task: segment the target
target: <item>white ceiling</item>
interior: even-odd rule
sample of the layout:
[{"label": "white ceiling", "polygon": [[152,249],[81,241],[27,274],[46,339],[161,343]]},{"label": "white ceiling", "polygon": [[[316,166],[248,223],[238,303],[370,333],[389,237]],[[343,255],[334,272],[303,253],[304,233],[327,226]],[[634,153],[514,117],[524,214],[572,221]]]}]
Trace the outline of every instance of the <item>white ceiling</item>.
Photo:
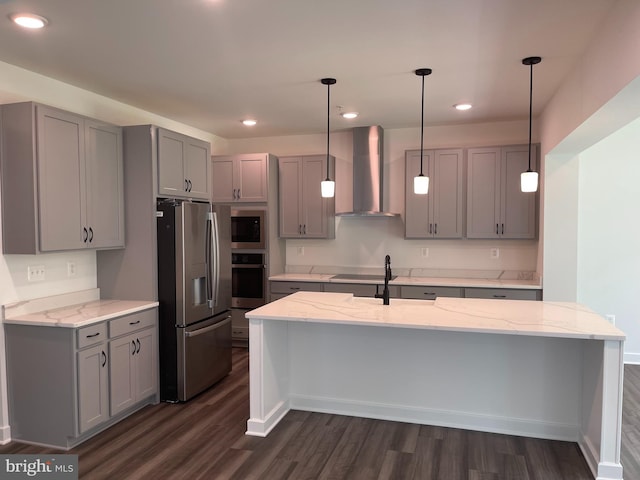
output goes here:
[{"label": "white ceiling", "polygon": [[[425,78],[425,124],[435,125],[528,118],[529,68],[520,63],[525,56],[542,56],[542,63],[534,67],[534,115],[541,111],[567,74],[573,69],[616,0],[354,0],[0,0],[0,60],[77,86],[227,138],[317,133],[326,131],[327,87],[319,83],[322,77],[335,77],[338,83],[331,88],[331,130],[377,124],[389,129],[420,126],[420,78],[413,73],[416,68],[431,67],[434,74]],[[47,17],[50,23],[41,31],[25,31],[12,24],[7,15],[24,10]],[[361,115],[350,122],[338,116],[338,104]],[[451,105],[465,101],[475,104],[469,112],[457,112]],[[258,119],[258,125],[248,129],[239,122],[248,116]]]}]

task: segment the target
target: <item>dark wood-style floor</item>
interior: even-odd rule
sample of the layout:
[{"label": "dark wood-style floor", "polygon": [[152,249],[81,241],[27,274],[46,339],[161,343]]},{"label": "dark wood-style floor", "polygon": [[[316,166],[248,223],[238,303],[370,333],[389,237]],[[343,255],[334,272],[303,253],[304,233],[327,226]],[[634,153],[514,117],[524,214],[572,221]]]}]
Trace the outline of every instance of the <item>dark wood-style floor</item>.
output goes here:
[{"label": "dark wood-style floor", "polygon": [[[234,348],[233,372],[213,388],[185,404],[162,404],[147,407],[69,452],[79,454],[81,479],[243,479],[314,479],[525,480],[589,480],[593,478],[576,444],[570,443],[334,415],[291,411],[267,438],[244,436],[249,410],[248,375],[248,352],[244,349]],[[625,366],[622,460],[626,479],[640,479],[640,366]],[[61,453],[54,450],[14,443],[0,447],[0,453]]]}]

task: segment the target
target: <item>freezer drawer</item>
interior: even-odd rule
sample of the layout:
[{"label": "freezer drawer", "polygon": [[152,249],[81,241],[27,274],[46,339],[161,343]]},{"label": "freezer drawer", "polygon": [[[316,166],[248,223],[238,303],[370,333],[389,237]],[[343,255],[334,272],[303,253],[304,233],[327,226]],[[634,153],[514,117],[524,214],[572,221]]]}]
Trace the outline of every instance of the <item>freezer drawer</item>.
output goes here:
[{"label": "freezer drawer", "polygon": [[178,399],[183,402],[189,399],[208,388],[228,374],[231,370],[231,333],[232,329],[230,313],[214,319],[209,319],[187,327],[179,329],[178,340]]}]

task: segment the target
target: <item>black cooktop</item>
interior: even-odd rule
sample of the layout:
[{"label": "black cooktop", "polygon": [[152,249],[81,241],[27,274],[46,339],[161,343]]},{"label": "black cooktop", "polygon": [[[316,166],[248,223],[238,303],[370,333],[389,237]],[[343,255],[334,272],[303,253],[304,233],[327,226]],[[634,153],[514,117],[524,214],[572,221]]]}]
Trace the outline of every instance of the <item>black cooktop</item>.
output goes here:
[{"label": "black cooktop", "polygon": [[[335,279],[356,280],[369,281],[377,281],[384,282],[384,275],[366,274],[350,274],[346,273],[344,274],[337,274],[330,278]],[[396,275],[392,275],[391,280],[392,280],[398,277]]]}]

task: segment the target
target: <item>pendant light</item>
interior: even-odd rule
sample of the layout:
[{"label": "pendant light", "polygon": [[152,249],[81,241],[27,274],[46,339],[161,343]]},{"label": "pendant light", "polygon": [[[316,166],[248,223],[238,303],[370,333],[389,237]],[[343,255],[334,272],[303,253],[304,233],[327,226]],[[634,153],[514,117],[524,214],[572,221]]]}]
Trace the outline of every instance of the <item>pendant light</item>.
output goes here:
[{"label": "pendant light", "polygon": [[541,62],[541,57],[527,57],[522,60],[522,64],[530,66],[530,80],[529,113],[529,131],[528,154],[528,168],[526,172],[521,173],[521,192],[536,192],[538,188],[538,173],[531,170],[532,140],[532,102],[533,80],[533,65],[537,64]]},{"label": "pendant light", "polygon": [[326,161],[326,166],[327,172],[325,180],[321,182],[321,196],[325,198],[330,198],[335,196],[335,181],[330,180],[330,160],[329,149],[330,127],[330,86],[336,83],[336,78],[324,78],[320,80],[323,85],[327,85],[327,138]]},{"label": "pendant light", "polygon": [[420,174],[414,178],[414,194],[428,194],[429,182],[429,177],[423,174],[423,160],[424,138],[424,77],[432,73],[432,69],[428,68],[422,68],[415,70],[415,74],[422,77],[422,86],[421,109],[421,129],[420,152]]}]

